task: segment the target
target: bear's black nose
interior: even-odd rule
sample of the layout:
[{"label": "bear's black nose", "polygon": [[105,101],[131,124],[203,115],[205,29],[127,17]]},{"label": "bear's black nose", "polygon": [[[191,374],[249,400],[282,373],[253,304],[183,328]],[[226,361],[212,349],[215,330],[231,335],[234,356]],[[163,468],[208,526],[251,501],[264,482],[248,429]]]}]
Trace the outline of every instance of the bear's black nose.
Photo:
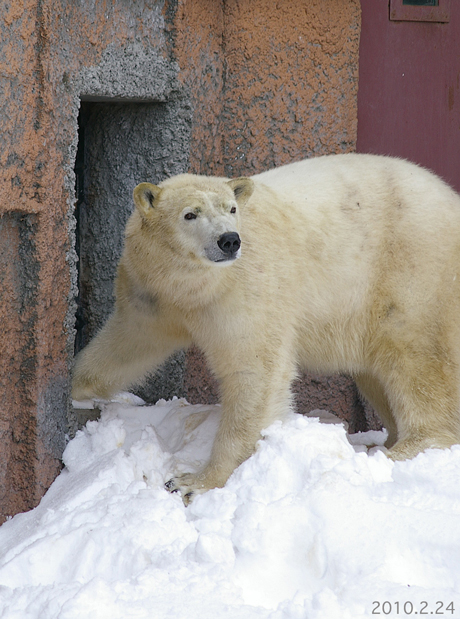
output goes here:
[{"label": "bear's black nose", "polygon": [[228,232],[221,235],[217,242],[218,245],[222,252],[228,256],[232,256],[237,253],[241,245],[241,241],[238,233],[234,232]]}]

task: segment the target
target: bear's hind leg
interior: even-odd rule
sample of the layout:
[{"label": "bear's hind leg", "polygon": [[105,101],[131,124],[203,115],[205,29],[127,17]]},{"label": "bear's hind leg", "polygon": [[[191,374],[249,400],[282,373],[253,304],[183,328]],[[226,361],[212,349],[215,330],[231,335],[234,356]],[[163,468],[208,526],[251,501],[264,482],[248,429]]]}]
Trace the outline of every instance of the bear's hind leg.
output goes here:
[{"label": "bear's hind leg", "polygon": [[407,358],[404,363],[395,363],[386,383],[386,392],[397,427],[398,440],[390,450],[388,456],[395,460],[409,459],[428,448],[448,448],[460,442],[460,420],[459,389],[457,376],[453,369],[453,364],[439,360],[433,361],[433,357],[425,355],[426,363],[422,365],[419,357],[416,364]]},{"label": "bear's hind leg", "polygon": [[392,412],[389,402],[382,385],[376,378],[367,373],[362,373],[353,377],[359,390],[362,395],[373,407],[380,417],[382,422],[388,433],[388,437],[385,443],[385,447],[389,449],[397,442],[398,436],[397,425]]}]

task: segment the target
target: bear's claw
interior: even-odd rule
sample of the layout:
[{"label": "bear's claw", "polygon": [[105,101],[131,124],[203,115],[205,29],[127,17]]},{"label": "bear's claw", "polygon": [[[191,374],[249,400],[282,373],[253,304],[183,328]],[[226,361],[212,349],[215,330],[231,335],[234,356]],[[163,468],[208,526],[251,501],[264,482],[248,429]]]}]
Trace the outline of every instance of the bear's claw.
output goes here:
[{"label": "bear's claw", "polygon": [[[185,506],[190,504],[196,495],[205,492],[210,489],[200,484],[197,484],[193,475],[189,474],[185,474],[177,477],[173,477],[164,484],[166,490],[171,493],[180,493]],[[193,488],[194,484],[198,487]]]},{"label": "bear's claw", "polygon": [[176,486],[174,478],[172,478],[164,484],[166,489],[171,493],[175,493],[179,492],[179,488],[177,487]]}]

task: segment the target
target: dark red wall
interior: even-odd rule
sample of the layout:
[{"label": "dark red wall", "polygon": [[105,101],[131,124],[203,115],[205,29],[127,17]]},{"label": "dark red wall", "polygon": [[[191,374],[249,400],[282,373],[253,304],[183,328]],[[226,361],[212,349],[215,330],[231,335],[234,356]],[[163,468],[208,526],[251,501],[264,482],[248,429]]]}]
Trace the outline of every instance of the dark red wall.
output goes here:
[{"label": "dark red wall", "polygon": [[[357,151],[400,156],[419,163],[435,171],[460,191],[460,2],[456,0],[451,1],[450,19],[448,23],[409,21],[390,21],[389,0],[361,0],[362,10],[358,102],[358,128]],[[417,12],[419,7],[404,7]]]}]

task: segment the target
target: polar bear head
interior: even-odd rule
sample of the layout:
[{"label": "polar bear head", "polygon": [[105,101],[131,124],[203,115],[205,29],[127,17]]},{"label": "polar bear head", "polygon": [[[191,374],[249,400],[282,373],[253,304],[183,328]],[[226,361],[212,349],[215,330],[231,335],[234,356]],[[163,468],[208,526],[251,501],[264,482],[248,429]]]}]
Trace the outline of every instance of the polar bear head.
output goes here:
[{"label": "polar bear head", "polygon": [[144,224],[164,243],[177,254],[212,265],[228,265],[241,256],[241,241],[240,234],[241,216],[240,211],[253,192],[254,184],[252,180],[247,178],[239,178],[228,181],[224,179],[205,177],[185,174],[174,177],[158,186],[150,183],[141,183],[134,190],[134,202]]}]

